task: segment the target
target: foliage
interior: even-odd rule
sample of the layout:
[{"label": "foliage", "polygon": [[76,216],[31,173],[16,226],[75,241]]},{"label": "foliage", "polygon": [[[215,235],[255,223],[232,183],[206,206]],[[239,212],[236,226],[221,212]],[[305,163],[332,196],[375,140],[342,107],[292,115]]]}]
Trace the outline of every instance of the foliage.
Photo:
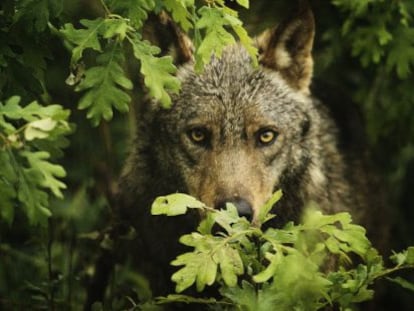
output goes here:
[{"label": "foliage", "polygon": [[11,97],[4,104],[0,102],[0,155],[2,166],[0,173],[0,188],[1,204],[0,215],[10,226],[13,222],[16,207],[22,208],[27,216],[31,224],[46,224],[47,217],[52,216],[48,206],[48,195],[46,188],[56,197],[63,198],[62,190],[66,188],[65,184],[57,178],[64,178],[66,173],[63,167],[50,162],[52,156],[62,152],[61,148],[68,144],[64,136],[71,132],[67,120],[69,112],[58,105],[40,106],[37,102],[33,102],[23,108],[19,103],[20,97]]},{"label": "foliage", "polygon": [[[410,126],[404,129],[396,125],[400,122],[408,122],[412,124],[414,104],[413,98],[406,96],[409,86],[413,84],[414,53],[413,30],[414,7],[412,1],[383,1],[331,0],[332,4],[340,10],[342,22],[326,30],[322,37],[322,43],[330,46],[316,57],[316,64],[322,64],[317,69],[321,75],[334,75],[339,72],[342,65],[337,66],[333,63],[340,64],[341,60],[349,58],[343,53],[348,53],[359,62],[358,66],[362,66],[363,70],[356,71],[351,69],[340,82],[353,96],[354,100],[362,107],[366,121],[368,137],[375,153],[380,154],[385,152],[383,148],[394,148],[393,158],[390,162],[389,157],[378,157],[383,161],[382,165],[390,172],[398,172],[389,174],[395,180],[404,177],[404,166],[407,162],[407,157],[413,159],[413,140],[414,128]],[[399,137],[398,142],[387,137]]]},{"label": "foliage", "polygon": [[[414,246],[400,253],[395,253],[391,258],[396,266],[385,268],[382,258],[368,240],[363,227],[353,224],[349,213],[339,213],[335,215],[325,215],[313,208],[308,208],[300,225],[289,223],[281,229],[272,228],[262,229],[263,222],[278,215],[262,214],[254,226],[243,217],[239,217],[235,206],[228,204],[226,210],[215,210],[207,207],[193,198],[182,194],[174,194],[155,200],[152,209],[152,214],[173,216],[186,213],[188,208],[200,209],[207,217],[201,221],[197,231],[180,237],[180,242],[194,250],[178,256],[171,264],[182,267],[171,276],[176,285],[176,292],[180,293],[194,284],[198,292],[202,292],[206,286],[218,285],[223,301],[201,299],[200,303],[209,303],[214,306],[221,303],[238,310],[315,310],[334,305],[339,306],[341,310],[349,310],[356,304],[373,298],[374,291],[370,288],[376,279],[381,278],[399,269],[414,268]],[[180,295],[174,295],[158,300],[159,303],[188,302],[197,303],[197,299]],[[413,284],[401,278],[390,279],[408,289],[413,290]],[[352,265],[351,257],[356,255],[360,263]],[[276,197],[280,199],[280,193],[276,193]]]},{"label": "foliage", "polygon": [[[168,108],[171,104],[170,94],[180,91],[172,58],[164,55],[165,51],[144,39],[144,27],[150,15],[164,10],[193,40],[195,51],[195,67],[200,71],[213,54],[219,56],[225,45],[240,40],[256,62],[256,51],[245,29],[245,23],[252,29],[276,23],[275,15],[285,15],[294,5],[285,1],[211,0],[89,0],[85,1],[51,0],[3,0],[0,4],[0,309],[81,309],[85,298],[85,287],[93,273],[93,264],[100,250],[113,244],[108,227],[111,217],[110,203],[115,182],[125,155],[129,128],[134,126],[135,102],[140,100],[143,89],[161,105]],[[312,1],[318,25],[315,51],[316,77],[337,82],[362,107],[373,153],[379,155],[385,176],[390,183],[391,206],[400,212],[394,242],[405,245],[414,234],[409,223],[410,204],[399,203],[405,187],[413,182],[408,179],[407,169],[414,158],[413,138],[414,134],[414,97],[410,95],[413,82],[413,27],[414,5],[409,1],[333,0],[324,2]],[[239,284],[226,292],[226,298],[254,295],[258,301],[267,301],[266,293],[276,289],[265,287],[272,279],[260,283],[261,291],[251,287],[252,280],[243,280],[245,275],[259,275],[276,257],[274,248],[264,249],[262,266],[246,267],[244,257],[240,256],[243,265],[232,266],[238,259],[231,242],[222,252],[235,258],[233,262],[216,265],[204,257],[206,271],[193,281],[199,289],[207,287],[226,271],[222,279],[223,284]],[[147,282],[126,265],[113,273],[107,300],[113,310],[132,303],[125,298],[127,291],[149,296]],[[397,263],[411,256],[411,251],[395,254]],[[205,222],[199,229],[202,236],[211,230],[211,223]],[[397,276],[392,281],[408,288],[413,286]],[[194,301],[191,297],[173,296],[175,300]],[[214,268],[217,274],[215,279],[205,273]],[[348,277],[353,280],[363,274],[362,270]],[[222,229],[228,235],[234,223]],[[185,242],[195,244],[190,236]],[[188,262],[185,257],[176,264]],[[220,243],[213,239],[207,243]]]},{"label": "foliage", "polygon": [[[149,93],[165,107],[169,107],[172,103],[169,94],[178,92],[180,86],[178,80],[172,74],[176,71],[170,56],[155,57],[160,53],[160,49],[143,40],[139,32],[150,11],[154,10],[158,11],[163,8],[172,13],[172,17],[186,30],[194,28],[198,35],[196,42],[196,67],[200,70],[213,54],[220,56],[224,46],[235,42],[232,35],[223,26],[227,25],[231,26],[251,53],[255,58],[256,50],[237,16],[237,12],[226,7],[224,1],[212,1],[196,10],[194,1],[147,1],[137,5],[133,10],[132,4],[110,1],[107,5],[102,3],[105,10],[105,18],[99,17],[93,20],[84,19],[80,21],[83,28],[76,29],[71,23],[65,24],[61,31],[65,39],[70,45],[72,52],[72,66],[76,67],[83,56],[84,50],[91,49],[102,54],[97,59],[98,66],[94,66],[84,71],[85,78],[77,86],[76,91],[86,91],[79,103],[79,109],[89,108],[88,117],[92,119],[93,124],[97,125],[102,118],[108,120],[112,118],[112,106],[121,111],[127,111],[130,98],[126,91],[132,89],[132,84],[123,71],[121,66],[125,63],[120,54],[119,48],[127,43],[131,45],[136,59],[140,61],[141,68],[140,72],[144,77],[145,86],[149,89]],[[112,12],[111,3],[115,9],[125,13],[125,17]],[[201,29],[205,30],[205,35],[202,40],[200,34]],[[242,1],[245,6],[249,3]]]}]

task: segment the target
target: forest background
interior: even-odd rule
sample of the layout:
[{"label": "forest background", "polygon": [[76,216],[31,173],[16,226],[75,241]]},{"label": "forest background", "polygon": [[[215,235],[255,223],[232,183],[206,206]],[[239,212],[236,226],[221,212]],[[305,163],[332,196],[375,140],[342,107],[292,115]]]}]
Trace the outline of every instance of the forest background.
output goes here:
[{"label": "forest background", "polygon": [[[227,37],[218,43],[209,41],[205,28],[202,32],[194,31],[191,13],[193,9],[223,1],[159,0],[76,0],[2,0],[0,9],[0,309],[52,309],[80,310],[85,299],[85,288],[93,272],[93,266],[100,248],[110,248],[112,243],[106,231],[112,217],[111,204],[118,175],[127,154],[134,125],[134,106],[142,97],[141,79],[143,74],[150,93],[168,107],[170,99],[165,91],[177,91],[177,85],[171,77],[173,68],[168,59],[157,59],[157,50],[146,43],[139,34],[148,12],[164,8],[172,14],[182,28],[192,34],[201,35],[199,43],[205,45],[199,56],[200,67],[209,56],[207,51],[213,51],[232,41]],[[414,182],[414,2],[409,0],[311,0],[316,21],[315,58],[315,80],[328,81],[337,94],[345,94],[354,101],[361,112],[367,137],[366,141],[373,164],[378,168],[391,217],[392,228],[389,254],[414,244],[414,201],[411,189]],[[228,6],[237,11],[250,35],[254,35],[278,22],[292,10],[294,1],[261,0],[249,1],[225,1]],[[111,281],[113,305],[143,283],[142,276],[120,266]],[[390,304],[400,310],[408,309],[413,301],[413,296],[396,285],[389,288]],[[224,27],[232,27],[241,41],[249,42],[236,17]],[[214,26],[220,28],[220,19],[213,16],[207,30],[215,32]],[[107,25],[99,31],[95,30],[101,22]]]}]

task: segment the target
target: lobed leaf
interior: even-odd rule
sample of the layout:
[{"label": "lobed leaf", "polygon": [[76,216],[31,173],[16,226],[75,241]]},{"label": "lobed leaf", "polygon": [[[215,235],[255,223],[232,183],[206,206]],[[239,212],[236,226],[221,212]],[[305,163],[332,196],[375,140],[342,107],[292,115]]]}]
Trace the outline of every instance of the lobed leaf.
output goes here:
[{"label": "lobed leaf", "polygon": [[26,158],[32,170],[40,177],[38,181],[39,185],[45,188],[49,188],[54,195],[59,198],[63,198],[62,189],[66,189],[66,185],[55,177],[61,178],[65,177],[66,173],[62,166],[53,164],[48,161],[50,157],[49,153],[44,151],[32,152],[28,152],[24,151],[20,154]]},{"label": "lobed leaf", "polygon": [[191,20],[192,20],[192,16],[188,9],[188,7],[194,7],[194,0],[163,0],[163,4],[168,11],[171,12],[173,18],[175,22],[179,23],[186,33],[189,29],[193,27]]},{"label": "lobed leaf", "polygon": [[60,31],[69,42],[74,45],[72,52],[72,56],[71,63],[74,64],[78,62],[82,57],[84,49],[92,49],[101,52],[102,50],[101,45],[99,41],[99,34],[106,20],[100,17],[93,20],[82,19],[80,22],[85,28],[80,29],[76,29],[73,25],[69,23],[65,24],[63,28]]},{"label": "lobed leaf", "polygon": [[50,190],[56,197],[63,198],[62,190],[67,186],[58,179],[64,177],[66,173],[61,166],[50,162],[51,156],[47,150],[58,150],[62,145],[56,144],[55,140],[62,140],[71,130],[67,121],[69,112],[58,105],[41,106],[37,102],[33,102],[26,106],[20,106],[20,97],[12,97],[4,104],[0,102],[0,134],[6,135],[0,135],[0,139],[3,139],[4,147],[0,149],[0,192],[3,199],[1,216],[7,223],[11,224],[14,218],[15,208],[20,207],[25,213],[32,225],[40,224],[44,225],[51,213],[48,207],[48,193],[44,190]]},{"label": "lobed leaf", "polygon": [[17,193],[17,199],[22,203],[22,207],[29,221],[33,226],[38,224],[44,226],[46,225],[46,219],[51,216],[51,212],[48,208],[48,194],[44,191],[39,188],[39,180],[43,180],[41,174],[37,169],[29,168],[17,168],[19,181]]},{"label": "lobed leaf", "polygon": [[265,284],[262,288],[257,290],[254,285],[244,280],[241,283],[241,287],[237,286],[235,287],[221,288],[220,293],[225,297],[229,299],[236,304],[238,310],[259,311],[263,311],[274,310],[276,305],[275,301],[275,297],[274,293],[269,286]]},{"label": "lobed leaf", "polygon": [[223,9],[224,17],[227,20],[234,31],[239,38],[240,42],[248,52],[253,62],[253,66],[258,66],[258,60],[257,58],[258,54],[258,50],[255,45],[254,41],[248,34],[244,27],[242,21],[238,17],[238,12],[226,7]]},{"label": "lobed leaf", "polygon": [[130,21],[131,26],[137,28],[141,28],[144,22],[148,18],[148,13],[154,9],[156,4],[154,0],[112,0],[108,2],[112,11],[118,13],[123,16],[127,17]]},{"label": "lobed leaf", "polygon": [[172,58],[168,56],[159,57],[153,56],[159,53],[159,49],[142,40],[138,36],[129,37],[129,41],[133,48],[134,56],[141,62],[141,72],[144,76],[144,82],[149,91],[150,95],[154,98],[160,101],[161,105],[164,107],[171,107],[171,99],[168,92],[174,93],[178,93],[180,86],[180,81],[172,74],[176,71],[176,67],[173,65]]},{"label": "lobed leaf", "polygon": [[217,265],[209,253],[201,252],[195,253],[186,253],[177,257],[171,264],[177,266],[183,265],[185,266],[175,273],[173,275],[171,279],[176,283],[176,292],[179,293],[196,283],[196,287],[198,291],[202,291],[206,285],[212,285],[215,281],[217,270]]},{"label": "lobed leaf", "polygon": [[408,78],[414,66],[414,28],[410,27],[398,26],[396,30],[395,40],[392,41],[392,45],[390,50],[387,56],[386,63],[386,67],[388,71],[395,69],[399,78],[404,79]]},{"label": "lobed leaf", "polygon": [[127,78],[123,69],[120,64],[123,60],[123,56],[119,46],[115,43],[110,50],[105,51],[96,59],[99,65],[90,68],[85,71],[85,76],[75,89],[77,91],[86,91],[80,100],[78,106],[79,109],[88,109],[87,117],[91,119],[93,125],[97,126],[102,118],[109,121],[113,115],[113,107],[122,112],[128,111],[129,107],[130,97],[125,90],[131,90],[133,87],[132,82]]},{"label": "lobed leaf", "polygon": [[230,245],[226,244],[219,248],[214,255],[215,260],[219,263],[221,275],[223,279],[225,284],[230,287],[236,286],[238,278],[238,275],[242,275],[244,272],[244,266],[241,258],[239,252]]},{"label": "lobed leaf", "polygon": [[179,270],[172,275],[171,280],[176,283],[176,292],[179,293],[183,291],[195,283],[197,277],[198,267],[198,254],[194,253],[186,253],[178,256],[175,260],[171,262],[172,265],[177,266],[184,265],[184,267]]},{"label": "lobed leaf", "polygon": [[230,25],[228,19],[224,18],[224,14],[223,9],[215,7],[201,7],[198,12],[200,17],[195,26],[198,29],[205,29],[206,35],[196,48],[195,59],[196,59],[195,70],[200,71],[205,64],[209,63],[212,56],[213,55],[220,57],[224,48],[228,45],[234,44],[236,42],[234,38],[224,27]]},{"label": "lobed leaf", "polygon": [[19,22],[23,23],[28,27],[30,31],[43,32],[47,28],[47,24],[51,17],[56,17],[61,13],[63,6],[63,0],[22,0],[17,2],[16,3],[16,13],[14,17],[15,22]]},{"label": "lobed leaf", "polygon": [[277,190],[272,196],[260,209],[258,216],[258,221],[259,225],[264,223],[266,220],[268,216],[268,215],[276,203],[281,199],[282,195],[282,191],[281,190]]},{"label": "lobed leaf", "polygon": [[57,126],[58,122],[50,118],[46,118],[44,119],[38,120],[30,122],[27,125],[24,132],[25,139],[29,141],[39,138],[41,139],[49,136],[49,132]]},{"label": "lobed leaf", "polygon": [[283,255],[279,252],[274,253],[276,254],[267,253],[266,255],[266,259],[270,261],[270,262],[264,270],[253,276],[253,281],[257,283],[262,283],[266,282],[273,277],[280,264],[282,263]]},{"label": "lobed leaf", "polygon": [[186,213],[188,208],[202,209],[206,206],[204,204],[193,197],[189,195],[181,193],[177,193],[166,196],[157,197],[153,203],[151,209],[152,215],[163,215],[172,216],[181,215]]},{"label": "lobed leaf", "polygon": [[106,18],[108,19],[105,19],[103,24],[100,30],[101,35],[102,34],[103,38],[108,39],[115,37],[119,38],[120,42],[121,41],[126,37],[128,31],[132,29],[130,27],[128,24],[127,20],[126,20],[122,18],[110,18],[112,19]]}]

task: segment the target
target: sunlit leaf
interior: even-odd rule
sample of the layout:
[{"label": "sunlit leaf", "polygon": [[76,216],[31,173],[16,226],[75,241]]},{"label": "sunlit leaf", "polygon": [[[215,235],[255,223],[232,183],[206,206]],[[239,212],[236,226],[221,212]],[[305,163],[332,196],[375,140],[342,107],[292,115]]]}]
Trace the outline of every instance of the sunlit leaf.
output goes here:
[{"label": "sunlit leaf", "polygon": [[155,57],[159,52],[158,48],[151,46],[148,42],[140,40],[139,37],[134,37],[129,40],[133,48],[134,56],[141,62],[141,72],[144,77],[144,82],[149,91],[150,95],[154,98],[160,101],[161,105],[164,107],[171,107],[171,99],[168,92],[174,93],[178,93],[180,86],[180,81],[172,74],[176,71],[176,67],[173,64],[171,56]]},{"label": "sunlit leaf", "polygon": [[188,208],[193,208],[200,209],[206,207],[203,203],[197,200],[193,197],[186,194],[181,193],[172,194],[167,196],[158,197],[153,203],[151,209],[151,213],[154,215],[169,215],[167,216],[181,215],[186,213]]}]

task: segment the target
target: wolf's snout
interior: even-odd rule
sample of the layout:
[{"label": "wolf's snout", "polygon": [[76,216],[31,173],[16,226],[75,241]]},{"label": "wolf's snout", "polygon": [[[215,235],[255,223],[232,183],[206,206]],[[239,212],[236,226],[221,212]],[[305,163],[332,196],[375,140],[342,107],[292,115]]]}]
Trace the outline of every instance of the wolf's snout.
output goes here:
[{"label": "wolf's snout", "polygon": [[215,206],[216,209],[223,209],[226,207],[226,203],[232,203],[237,209],[238,213],[240,217],[244,217],[248,220],[251,221],[253,217],[253,210],[252,206],[249,202],[242,198],[236,197],[237,198],[233,198],[221,200],[216,203]]}]

